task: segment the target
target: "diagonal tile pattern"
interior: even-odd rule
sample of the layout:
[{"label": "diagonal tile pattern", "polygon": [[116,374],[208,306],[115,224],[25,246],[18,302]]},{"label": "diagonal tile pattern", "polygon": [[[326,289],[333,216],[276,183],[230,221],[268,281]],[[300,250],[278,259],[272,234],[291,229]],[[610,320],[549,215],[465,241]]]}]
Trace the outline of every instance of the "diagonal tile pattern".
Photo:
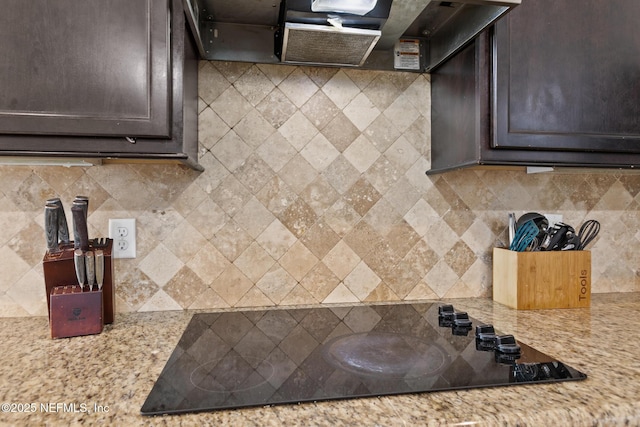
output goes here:
[{"label": "diagonal tile pattern", "polygon": [[118,311],[136,311],[418,299],[491,296],[491,249],[507,240],[506,213],[534,211],[563,214],[565,222],[577,226],[588,217],[601,221],[603,233],[592,246],[593,292],[640,291],[640,273],[636,252],[640,238],[640,175],[616,171],[528,175],[521,171],[495,170],[464,170],[426,177],[430,156],[430,92],[428,75],[351,69],[321,68],[201,61],[199,76],[199,135],[200,163],[207,169],[201,174],[177,165],[110,164],[86,169],[43,166],[0,166],[0,316],[47,315],[41,261],[44,248],[42,207],[46,198],[61,196],[67,209],[75,194],[90,195],[89,228],[93,235],[107,235],[108,218],[133,217],[138,221],[138,259],[116,261]]}]

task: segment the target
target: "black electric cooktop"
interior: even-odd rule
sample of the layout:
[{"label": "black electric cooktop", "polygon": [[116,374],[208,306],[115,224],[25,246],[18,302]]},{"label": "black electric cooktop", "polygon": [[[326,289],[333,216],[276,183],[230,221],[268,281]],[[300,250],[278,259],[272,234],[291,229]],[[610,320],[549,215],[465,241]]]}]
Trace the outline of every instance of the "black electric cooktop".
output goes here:
[{"label": "black electric cooktop", "polygon": [[422,303],[388,305],[211,313],[194,315],[141,409],[143,415],[171,414],[267,405],[433,391],[577,380],[585,379],[586,375],[518,341],[511,335],[504,335],[456,310],[450,305]]}]

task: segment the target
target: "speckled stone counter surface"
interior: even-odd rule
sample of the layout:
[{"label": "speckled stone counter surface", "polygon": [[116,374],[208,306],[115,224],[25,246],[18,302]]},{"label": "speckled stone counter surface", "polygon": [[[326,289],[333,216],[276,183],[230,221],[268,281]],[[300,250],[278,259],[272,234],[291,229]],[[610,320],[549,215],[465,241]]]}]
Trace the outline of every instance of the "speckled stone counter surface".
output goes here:
[{"label": "speckled stone counter surface", "polygon": [[[486,299],[466,299],[442,301],[437,303],[449,303],[502,331],[514,334],[518,340],[552,356],[587,374],[588,380],[551,384],[514,386],[265,407],[172,416],[146,417],[140,415],[140,409],[194,312],[170,312],[122,314],[101,335],[50,340],[47,318],[0,318],[0,386],[0,403],[15,403],[11,409],[23,412],[0,412],[0,425],[154,425],[271,425],[275,426],[352,425],[382,426],[425,425],[524,425],[539,426],[562,425],[640,425],[640,294],[594,294],[591,309],[516,311]],[[25,408],[35,410],[25,414]]]}]

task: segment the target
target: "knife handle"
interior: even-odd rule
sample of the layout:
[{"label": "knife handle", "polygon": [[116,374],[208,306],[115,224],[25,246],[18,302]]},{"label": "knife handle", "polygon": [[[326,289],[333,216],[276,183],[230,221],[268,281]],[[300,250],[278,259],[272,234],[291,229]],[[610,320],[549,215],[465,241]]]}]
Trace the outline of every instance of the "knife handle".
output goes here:
[{"label": "knife handle", "polygon": [[45,206],[45,230],[47,246],[48,253],[55,253],[59,252],[58,237],[58,215],[59,211],[57,206],[49,204]]},{"label": "knife handle", "polygon": [[89,198],[85,196],[76,196],[73,202],[73,204],[78,204],[82,206],[84,210],[85,218],[88,216],[88,212]]},{"label": "knife handle", "polygon": [[86,276],[85,271],[86,268],[84,260],[84,255],[81,249],[76,249],[74,252],[74,263],[76,274],[77,279],[80,286],[82,289],[84,286]]},{"label": "knife handle", "polygon": [[54,205],[58,207],[58,240],[62,243],[69,243],[70,239],[69,230],[67,221],[62,202],[61,202],[60,198],[53,198],[47,200],[47,204]]},{"label": "knife handle", "polygon": [[82,207],[78,205],[74,202],[72,209],[73,224],[74,232],[74,249],[81,249],[84,253],[89,249],[88,238],[87,221]]},{"label": "knife handle", "polygon": [[103,284],[104,280],[104,252],[101,250],[95,250],[95,268],[96,280],[99,290],[102,289]]},{"label": "knife handle", "polygon": [[93,285],[95,282],[95,260],[93,251],[89,251],[84,254],[85,258],[86,276],[87,283],[91,292]]}]

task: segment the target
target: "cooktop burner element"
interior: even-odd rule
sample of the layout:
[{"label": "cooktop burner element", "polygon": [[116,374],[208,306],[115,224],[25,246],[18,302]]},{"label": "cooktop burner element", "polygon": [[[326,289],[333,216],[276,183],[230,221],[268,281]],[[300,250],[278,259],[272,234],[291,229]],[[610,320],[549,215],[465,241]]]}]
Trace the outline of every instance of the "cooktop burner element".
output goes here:
[{"label": "cooktop burner element", "polygon": [[143,415],[173,414],[266,405],[408,393],[586,379],[586,375],[518,341],[511,335],[500,334],[490,325],[481,324],[449,305],[421,303],[346,307],[210,313],[194,315],[141,409]]}]

